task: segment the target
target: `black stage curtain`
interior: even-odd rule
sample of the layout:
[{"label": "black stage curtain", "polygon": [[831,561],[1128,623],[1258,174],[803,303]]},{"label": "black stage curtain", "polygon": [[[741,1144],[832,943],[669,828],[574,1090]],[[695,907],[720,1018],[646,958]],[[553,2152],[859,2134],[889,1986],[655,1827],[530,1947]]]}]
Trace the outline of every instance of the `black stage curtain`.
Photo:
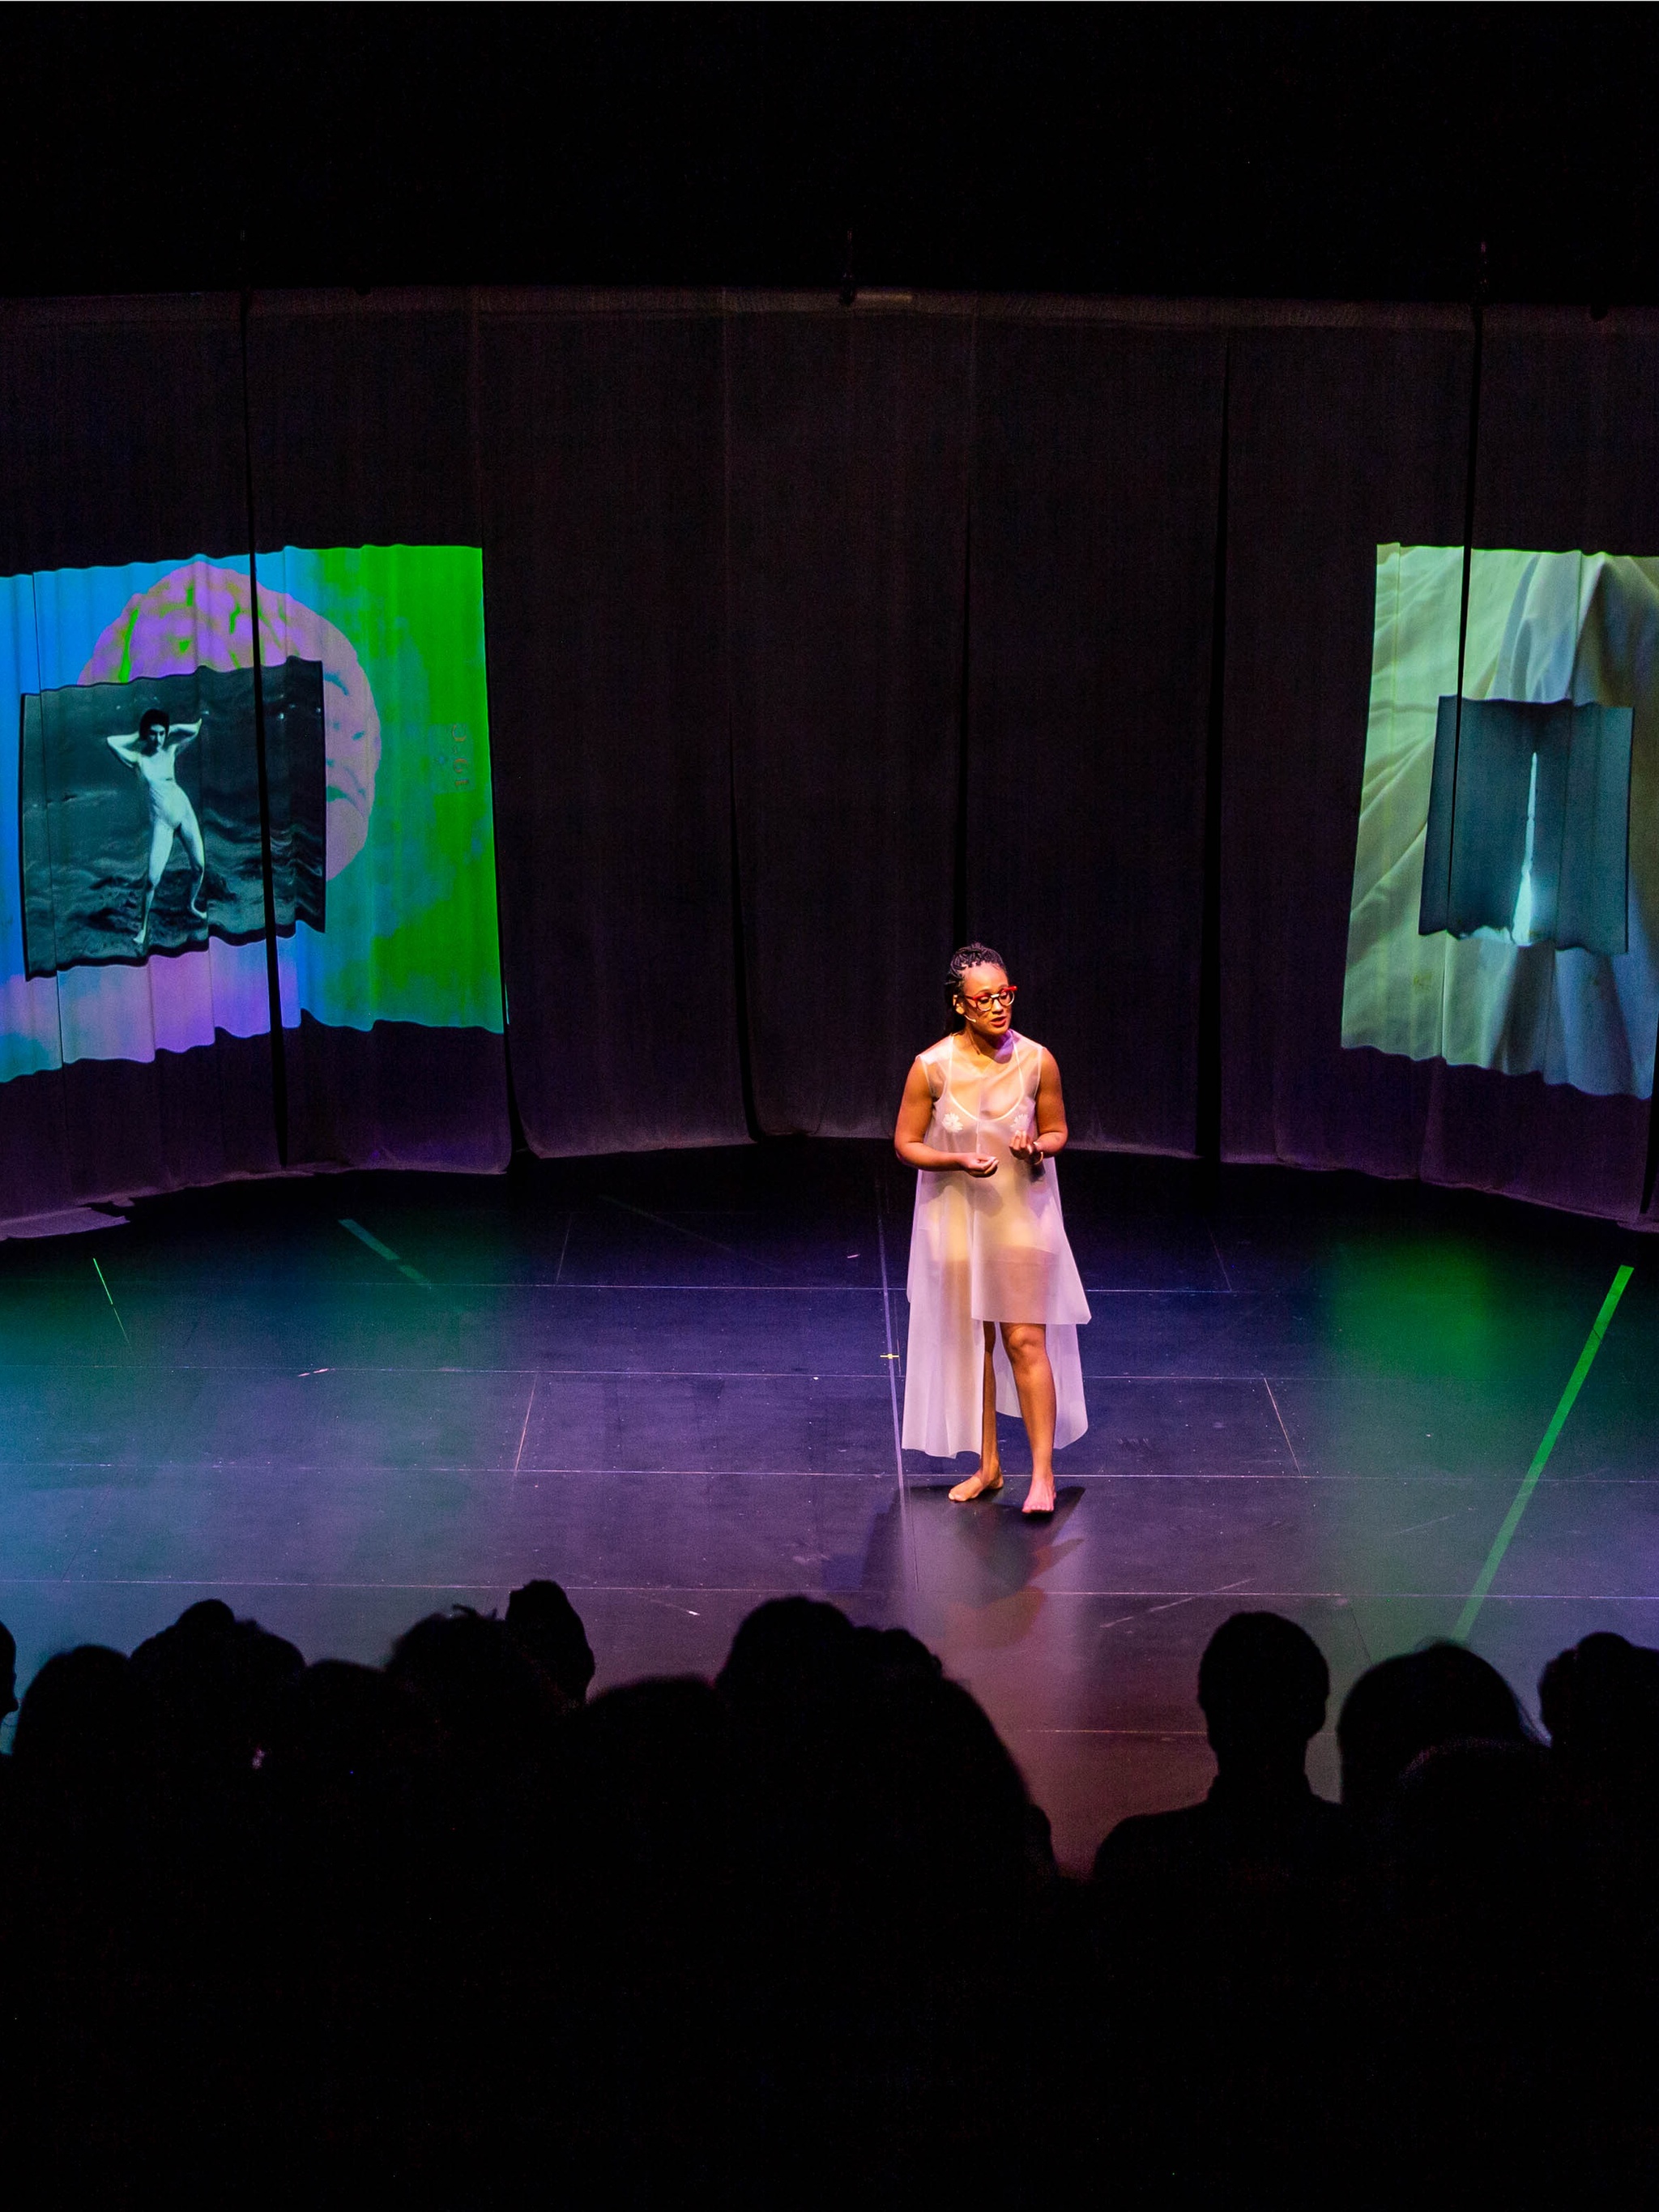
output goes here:
[{"label": "black stage curtain", "polygon": [[725,320],[730,519],[731,708],[744,948],[756,1118],[763,1132],[863,1137],[890,1130],[908,1060],[943,1029],[941,978],[951,946],[963,649],[971,324],[962,314],[850,313],[834,307],[823,313],[734,312]]},{"label": "black stage curtain", "polygon": [[1225,341],[1216,331],[1117,327],[1109,322],[985,319],[978,337],[972,513],[965,916],[969,930],[1002,951],[1022,988],[1018,1021],[1053,1048],[1063,1071],[1073,1139],[1084,1145],[1190,1153],[1194,1148],[1206,761]]},{"label": "black stage curtain", "polygon": [[[457,293],[263,297],[252,310],[246,396],[234,300],[11,305],[0,318],[0,574],[246,550],[243,398],[250,402],[258,545],[483,544],[498,863],[512,1067],[526,1136],[549,1154],[732,1140],[760,1132],[884,1133],[907,1060],[941,1025],[939,969],[958,927],[1000,945],[1025,989],[1019,1015],[1060,1057],[1079,1142],[1189,1152],[1195,1146],[1207,715],[1215,641],[1223,635],[1219,889],[1222,1149],[1227,1156],[1455,1181],[1629,1218],[1639,1203],[1650,1109],[1524,1079],[1341,1048],[1339,1032],[1380,542],[1458,544],[1463,525],[1473,330],[1462,312],[1112,308]],[[1659,553],[1659,321],[1493,313],[1488,319],[1475,517],[1477,544]],[[270,1040],[219,1042],[0,1084],[0,1215],[276,1167]],[[292,1160],[500,1167],[508,1148],[508,1050],[499,1034],[383,1021],[368,1033],[307,1022],[285,1035]],[[1212,605],[1225,416],[1224,609]]]},{"label": "black stage curtain", "polygon": [[1340,1044],[1344,973],[1372,663],[1376,547],[1382,543],[1457,544],[1462,538],[1473,335],[1468,315],[1423,310],[1346,329],[1304,325],[1239,332],[1231,357],[1221,896],[1222,1142],[1224,1157],[1402,1176],[1419,1173],[1432,1096],[1445,1068]]},{"label": "black stage curtain", "polygon": [[[475,322],[469,295],[453,291],[439,295],[264,295],[255,303],[248,330],[248,380],[258,544],[261,550],[407,544],[482,544],[474,428],[477,396]],[[366,1030],[306,1022],[284,1034],[289,1160],[294,1163],[424,1166],[482,1171],[504,1167],[511,1152],[504,1036],[488,1029],[447,1030],[389,1020]]]},{"label": "black stage curtain", "polygon": [[[240,343],[235,301],[210,299],[8,303],[0,319],[0,574],[237,553],[246,544]],[[0,1218],[57,1210],[76,1201],[175,1188],[270,1170],[277,1164],[268,1038],[234,1039],[221,1032],[216,1042],[139,1061],[87,1059],[0,1085]],[[0,899],[14,901],[18,887],[4,885]]]},{"label": "black stage curtain", "polygon": [[743,1141],[745,1133],[738,1039],[726,703],[720,321],[714,311],[605,313],[549,307],[544,300],[497,300],[482,319],[482,465],[486,526],[486,584],[497,790],[497,854],[515,1097],[528,1143],[549,1155]]}]

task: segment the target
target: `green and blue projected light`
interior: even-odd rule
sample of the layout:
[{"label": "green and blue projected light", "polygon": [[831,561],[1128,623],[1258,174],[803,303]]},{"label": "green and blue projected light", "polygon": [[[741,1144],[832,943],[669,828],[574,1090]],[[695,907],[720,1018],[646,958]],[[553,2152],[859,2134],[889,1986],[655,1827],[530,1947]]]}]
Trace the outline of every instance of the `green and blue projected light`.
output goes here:
[{"label": "green and blue projected light", "polygon": [[[254,712],[252,594],[246,558],[185,560],[0,579],[0,1081],[82,1059],[142,1060],[270,1027]],[[259,559],[257,601],[282,1018],[367,1030],[380,1020],[500,1031],[503,1025],[497,933],[480,552],[455,545],[286,550]]]}]

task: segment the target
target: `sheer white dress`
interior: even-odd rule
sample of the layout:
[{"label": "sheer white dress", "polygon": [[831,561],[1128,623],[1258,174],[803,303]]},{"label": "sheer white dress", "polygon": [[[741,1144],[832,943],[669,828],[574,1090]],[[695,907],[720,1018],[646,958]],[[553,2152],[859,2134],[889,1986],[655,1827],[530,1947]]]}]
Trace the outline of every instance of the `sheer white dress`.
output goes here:
[{"label": "sheer white dress", "polygon": [[[933,1103],[925,1143],[942,1152],[994,1155],[995,1174],[981,1180],[960,1171],[919,1170],[908,1279],[909,1316],[902,1433],[903,1444],[941,1458],[981,1448],[984,1322],[1044,1323],[1057,1397],[1056,1447],[1074,1442],[1088,1426],[1076,1329],[1091,1317],[1063,1223],[1054,1160],[1038,1176],[1011,1151],[1012,1138],[1034,1127],[1042,1048],[1011,1030],[994,1060],[981,1058],[951,1035],[918,1055]],[[999,1334],[994,1352],[997,1410],[1012,1415],[1020,1411],[1012,1376]]]}]

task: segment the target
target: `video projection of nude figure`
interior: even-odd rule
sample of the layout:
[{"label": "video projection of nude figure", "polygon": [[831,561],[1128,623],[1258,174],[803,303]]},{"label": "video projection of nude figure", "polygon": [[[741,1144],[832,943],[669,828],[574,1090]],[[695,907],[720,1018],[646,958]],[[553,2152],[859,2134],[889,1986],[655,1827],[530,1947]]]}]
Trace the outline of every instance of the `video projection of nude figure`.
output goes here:
[{"label": "video projection of nude figure", "polygon": [[[204,946],[211,935],[233,945],[265,933],[253,672],[198,669],[189,675],[78,686],[25,696],[21,703],[21,862],[26,974],[40,978],[71,967],[135,962]],[[322,666],[293,659],[263,672],[275,928],[290,934],[299,921],[324,927],[325,770]]]}]

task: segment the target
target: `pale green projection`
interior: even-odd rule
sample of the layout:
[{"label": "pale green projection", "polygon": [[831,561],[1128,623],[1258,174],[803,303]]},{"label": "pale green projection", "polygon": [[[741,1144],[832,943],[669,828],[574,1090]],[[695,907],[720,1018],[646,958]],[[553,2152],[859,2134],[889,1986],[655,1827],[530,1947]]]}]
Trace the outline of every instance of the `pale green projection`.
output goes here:
[{"label": "pale green projection", "polygon": [[[1477,549],[1472,555],[1463,701],[1522,702],[1534,714],[1509,718],[1501,789],[1490,742],[1494,712],[1455,716],[1462,549],[1390,544],[1378,548],[1373,669],[1342,1015],[1343,1045],[1541,1077],[1594,1095],[1651,1095],[1659,991],[1654,948],[1659,938],[1659,557]],[[1455,734],[1474,737],[1457,775],[1455,816],[1465,853],[1479,839],[1490,884],[1493,852],[1513,853],[1513,872],[1501,900],[1457,935],[1431,925],[1447,915],[1443,887],[1423,878],[1439,732],[1441,781],[1436,824],[1437,865],[1457,872],[1448,817]],[[1592,891],[1599,918],[1594,931],[1558,929],[1592,941],[1558,944],[1540,933],[1551,906],[1570,789],[1573,818],[1592,825],[1567,851],[1579,909]]]}]

